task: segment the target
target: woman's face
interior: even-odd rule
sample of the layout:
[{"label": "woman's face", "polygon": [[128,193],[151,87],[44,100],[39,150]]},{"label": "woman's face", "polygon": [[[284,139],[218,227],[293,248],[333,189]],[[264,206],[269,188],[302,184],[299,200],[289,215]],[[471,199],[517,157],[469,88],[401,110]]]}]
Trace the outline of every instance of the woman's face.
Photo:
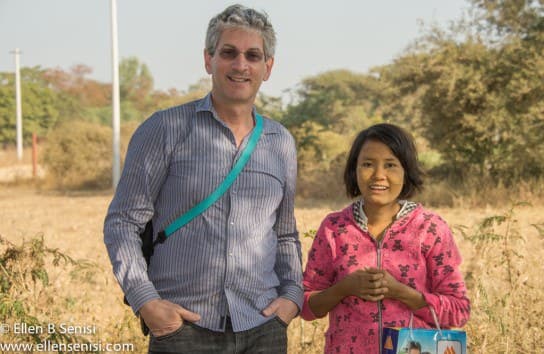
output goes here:
[{"label": "woman's face", "polygon": [[358,186],[366,207],[382,207],[396,204],[403,187],[405,172],[401,163],[388,146],[381,142],[376,140],[368,140],[362,147],[357,160],[357,180]]}]

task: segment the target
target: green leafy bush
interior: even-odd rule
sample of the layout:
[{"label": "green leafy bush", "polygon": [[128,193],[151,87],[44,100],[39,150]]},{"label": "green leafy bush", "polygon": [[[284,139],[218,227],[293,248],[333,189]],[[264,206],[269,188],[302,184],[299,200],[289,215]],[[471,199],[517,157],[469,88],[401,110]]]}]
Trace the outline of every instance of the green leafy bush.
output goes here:
[{"label": "green leafy bush", "polygon": [[47,171],[47,179],[49,183],[56,187],[67,189],[100,188],[107,188],[111,185],[112,153],[112,133],[111,128],[104,126],[81,121],[61,122],[47,137],[47,143],[43,158]]}]

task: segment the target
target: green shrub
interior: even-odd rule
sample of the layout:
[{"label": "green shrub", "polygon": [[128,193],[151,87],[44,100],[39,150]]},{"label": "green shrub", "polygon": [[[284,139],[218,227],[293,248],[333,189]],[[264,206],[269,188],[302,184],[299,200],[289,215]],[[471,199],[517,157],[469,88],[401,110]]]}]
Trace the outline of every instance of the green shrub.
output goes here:
[{"label": "green shrub", "polygon": [[[43,155],[43,161],[47,170],[47,183],[56,188],[73,190],[82,189],[106,189],[111,187],[112,171],[112,127],[85,121],[67,121],[60,124],[48,134]],[[140,123],[134,121],[122,122],[120,131],[121,137],[121,164],[122,166],[130,138]]]},{"label": "green shrub", "polygon": [[107,188],[111,185],[112,153],[112,132],[111,128],[101,125],[80,121],[69,121],[58,125],[47,137],[47,143],[44,153],[43,160],[46,166],[48,182],[55,187],[66,189]]}]

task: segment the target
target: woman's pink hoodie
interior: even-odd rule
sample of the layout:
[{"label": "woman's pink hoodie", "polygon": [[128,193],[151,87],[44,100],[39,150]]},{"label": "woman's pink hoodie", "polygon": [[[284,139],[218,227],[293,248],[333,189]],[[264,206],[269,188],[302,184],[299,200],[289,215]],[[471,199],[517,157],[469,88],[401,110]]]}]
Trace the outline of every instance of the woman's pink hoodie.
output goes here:
[{"label": "woman's pink hoodie", "polygon": [[[303,282],[305,290],[303,309],[301,315],[304,320],[312,320],[316,318],[308,306],[308,299],[312,293],[329,287],[356,270],[366,267],[378,267],[386,270],[399,281],[416,289],[422,293],[427,303],[434,308],[441,326],[445,328],[463,326],[468,320],[470,313],[470,303],[466,295],[465,283],[459,269],[461,258],[450,229],[442,218],[418,205],[414,210],[394,222],[378,242],[356,223],[353,214],[353,204],[341,211],[329,214],[321,224],[309,253]],[[329,327],[326,333],[325,353],[336,353],[379,354],[381,349],[382,327],[407,327],[411,310],[400,301],[388,299],[378,302],[365,301],[353,295],[345,298],[329,312]],[[414,327],[434,327],[431,312],[425,307],[414,312]]]}]

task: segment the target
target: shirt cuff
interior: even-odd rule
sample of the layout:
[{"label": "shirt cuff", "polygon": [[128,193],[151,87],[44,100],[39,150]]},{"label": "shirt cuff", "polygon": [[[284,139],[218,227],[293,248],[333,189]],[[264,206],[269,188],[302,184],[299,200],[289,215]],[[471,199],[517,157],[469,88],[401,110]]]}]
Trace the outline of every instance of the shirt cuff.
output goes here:
[{"label": "shirt cuff", "polygon": [[302,308],[303,300],[303,290],[299,287],[295,285],[289,285],[282,288],[280,297],[290,300],[296,304],[300,312]]},{"label": "shirt cuff", "polygon": [[128,290],[125,295],[134,313],[138,313],[139,309],[147,302],[156,299],[160,299],[160,296],[151,282],[147,282],[137,287]]}]

